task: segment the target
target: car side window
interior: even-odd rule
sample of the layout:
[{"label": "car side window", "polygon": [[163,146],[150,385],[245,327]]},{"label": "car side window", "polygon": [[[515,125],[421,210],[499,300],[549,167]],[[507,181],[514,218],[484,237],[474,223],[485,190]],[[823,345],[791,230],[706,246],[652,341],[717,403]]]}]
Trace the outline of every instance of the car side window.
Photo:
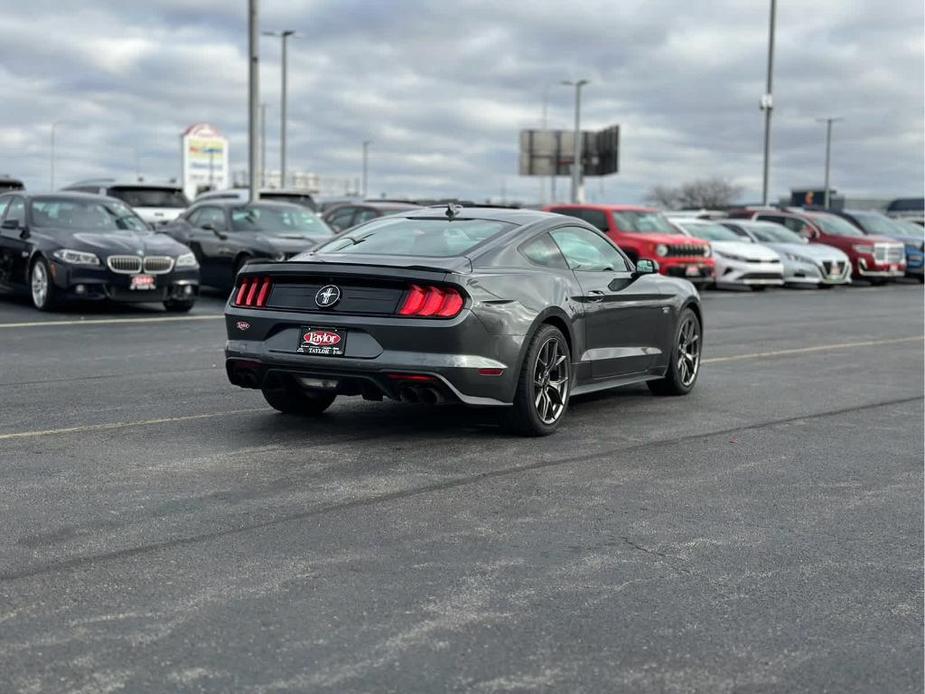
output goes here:
[{"label": "car side window", "polygon": [[336,230],[340,231],[352,226],[351,222],[356,208],[352,206],[350,206],[336,210],[332,215],[327,223]]},{"label": "car side window", "polygon": [[355,216],[352,222],[352,227],[380,216],[376,210],[371,208],[358,208]]},{"label": "car side window", "polygon": [[540,235],[520,246],[519,251],[531,262],[539,266],[558,269],[568,269],[568,265],[558,247],[548,234],[545,233]]},{"label": "car side window", "polygon": [[551,231],[552,236],[572,270],[588,272],[605,272],[609,271],[622,272],[629,271],[628,264],[620,252],[609,243],[603,236],[587,229],[579,227],[565,227]]},{"label": "car side window", "polygon": [[9,205],[11,198],[0,198],[0,220],[2,220],[5,212]]},{"label": "car side window", "polygon": [[17,221],[20,225],[23,225],[25,221],[25,203],[23,198],[16,196],[11,199],[4,218],[4,221],[13,220]]},{"label": "car side window", "polygon": [[205,206],[193,212],[188,219],[190,224],[195,227],[201,228],[208,224],[213,225],[215,229],[220,231],[225,230],[226,226],[224,211],[220,208],[212,206]]}]

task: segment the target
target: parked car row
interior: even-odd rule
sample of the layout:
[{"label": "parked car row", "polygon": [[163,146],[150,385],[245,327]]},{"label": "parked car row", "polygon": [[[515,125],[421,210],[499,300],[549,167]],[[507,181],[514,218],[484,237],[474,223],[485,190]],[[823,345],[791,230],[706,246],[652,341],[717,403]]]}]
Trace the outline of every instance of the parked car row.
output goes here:
[{"label": "parked car row", "polygon": [[767,208],[736,210],[730,213],[708,210],[692,210],[663,213],[650,208],[621,205],[549,205],[546,210],[582,219],[596,227],[617,243],[633,260],[646,259],[658,261],[662,274],[687,278],[698,285],[743,286],[759,289],[776,285],[800,285],[826,287],[860,279],[876,284],[904,276],[923,277],[923,229],[914,223],[889,218],[876,212],[864,212]]},{"label": "parked car row", "polygon": [[161,302],[168,311],[189,311],[195,303],[201,284],[228,290],[243,265],[255,260],[281,261],[333,237],[333,232],[319,217],[304,207],[288,203],[262,202],[251,204],[221,199],[194,204],[173,221],[153,229],[127,203],[110,196],[80,192],[63,192],[37,195],[14,190],[0,195],[0,292],[27,292],[36,308],[46,310],[65,299],[110,300],[121,302]]}]

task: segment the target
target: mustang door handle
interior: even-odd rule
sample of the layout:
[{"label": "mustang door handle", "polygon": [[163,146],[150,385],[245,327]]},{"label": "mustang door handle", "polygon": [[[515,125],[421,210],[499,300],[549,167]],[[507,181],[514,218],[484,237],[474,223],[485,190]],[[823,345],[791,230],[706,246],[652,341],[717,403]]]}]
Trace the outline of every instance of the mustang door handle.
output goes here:
[{"label": "mustang door handle", "polygon": [[595,302],[599,302],[603,300],[605,292],[601,290],[589,290],[588,293],[590,301]]}]

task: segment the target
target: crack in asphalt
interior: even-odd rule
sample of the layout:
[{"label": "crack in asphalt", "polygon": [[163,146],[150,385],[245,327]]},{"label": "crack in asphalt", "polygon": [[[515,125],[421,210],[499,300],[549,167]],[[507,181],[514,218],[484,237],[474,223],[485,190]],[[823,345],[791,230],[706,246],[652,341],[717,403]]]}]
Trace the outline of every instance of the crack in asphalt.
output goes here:
[{"label": "crack in asphalt", "polygon": [[[802,415],[677,437],[646,442],[635,445],[614,447],[588,454],[489,471],[469,476],[349,501],[344,501],[247,525],[87,556],[80,557],[20,571],[0,574],[0,583],[75,569],[101,562],[123,559],[161,550],[193,545],[202,542],[275,526],[337,512],[376,505],[402,499],[480,483],[482,481],[571,464],[587,462],[616,453],[693,441],[745,431],[756,430],[813,419],[829,417],[872,409],[921,401],[925,396],[917,396],[870,403],[823,412]],[[639,546],[623,536],[628,545],[647,553],[670,558]]]}]

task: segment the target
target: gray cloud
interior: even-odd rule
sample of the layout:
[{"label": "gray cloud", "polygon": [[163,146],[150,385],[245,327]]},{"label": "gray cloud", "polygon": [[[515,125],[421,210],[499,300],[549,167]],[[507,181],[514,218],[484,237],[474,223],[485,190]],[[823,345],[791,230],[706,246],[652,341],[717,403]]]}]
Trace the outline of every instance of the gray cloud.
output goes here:
[{"label": "gray cloud", "polygon": [[[358,177],[361,140],[372,139],[370,189],[391,194],[453,194],[481,198],[507,190],[512,197],[535,199],[540,184],[516,175],[518,129],[539,126],[543,91],[549,94],[549,123],[560,128],[571,124],[571,92],[557,81],[580,76],[592,80],[585,93],[584,123],[594,128],[620,122],[623,127],[622,173],[588,185],[591,196],[623,201],[639,200],[653,183],[673,184],[699,175],[720,175],[744,184],[752,200],[760,188],[762,120],[757,104],[764,87],[768,3],[730,0],[621,2],[599,1],[508,3],[468,0],[452,3],[357,0],[262,0],[263,29],[293,28],[301,32],[290,49],[290,164],[331,177]],[[246,2],[214,0],[87,1],[63,13],[61,1],[34,0],[26,7],[4,7],[4,39],[0,46],[0,80],[5,92],[0,132],[0,171],[21,175],[32,188],[48,187],[50,123],[58,120],[58,183],[93,175],[132,175],[137,167],[151,179],[178,174],[178,133],[191,122],[212,121],[232,138],[232,168],[243,169],[246,161]],[[923,7],[920,1],[818,0],[810,6],[780,3],[772,191],[822,182],[823,128],[814,118],[837,114],[832,183],[846,193],[884,195],[921,193],[923,183],[923,58]],[[279,41],[262,40],[262,97],[269,105],[269,165],[277,162]]]}]

